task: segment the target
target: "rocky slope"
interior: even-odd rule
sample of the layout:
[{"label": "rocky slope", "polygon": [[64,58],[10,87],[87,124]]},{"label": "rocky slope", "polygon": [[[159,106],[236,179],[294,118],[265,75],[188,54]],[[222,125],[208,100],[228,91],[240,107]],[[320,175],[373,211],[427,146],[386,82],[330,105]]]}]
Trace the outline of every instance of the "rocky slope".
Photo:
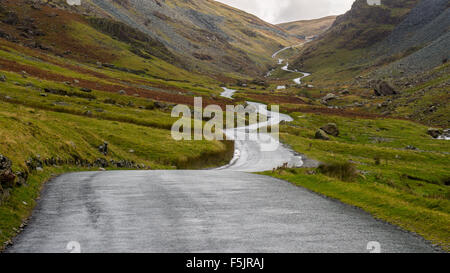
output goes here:
[{"label": "rocky slope", "polygon": [[405,56],[386,67],[381,69],[382,72],[389,73],[396,71],[401,71],[404,73],[411,74],[431,69],[442,64],[443,61],[449,58],[450,38],[450,2],[443,0],[423,0],[416,6],[411,11],[405,19],[393,30],[391,34],[376,47],[376,53],[386,58],[386,56],[391,57],[400,54]]},{"label": "rocky slope", "polygon": [[78,9],[91,15],[107,17],[124,23],[140,31],[161,42],[176,55],[183,59],[190,69],[211,72],[235,72],[255,76],[265,71],[270,63],[270,55],[279,48],[296,42],[296,38],[291,36],[283,29],[265,22],[254,16],[212,0],[150,0],[146,1],[140,0],[85,0]]},{"label": "rocky slope", "polygon": [[[316,40],[310,43],[291,63],[299,70],[313,72],[313,76],[309,79],[324,88],[342,89],[333,92],[350,89],[351,93],[335,101],[330,107],[360,107],[382,114],[414,119],[432,125],[448,126],[448,115],[450,109],[444,101],[449,101],[448,88],[450,81],[442,72],[448,70],[448,60],[450,56],[450,17],[449,2],[445,0],[402,0],[384,1],[382,6],[369,6],[365,0],[356,0],[350,11],[336,19],[332,27]],[[377,91],[378,85],[388,83],[396,92],[380,95]]]}]

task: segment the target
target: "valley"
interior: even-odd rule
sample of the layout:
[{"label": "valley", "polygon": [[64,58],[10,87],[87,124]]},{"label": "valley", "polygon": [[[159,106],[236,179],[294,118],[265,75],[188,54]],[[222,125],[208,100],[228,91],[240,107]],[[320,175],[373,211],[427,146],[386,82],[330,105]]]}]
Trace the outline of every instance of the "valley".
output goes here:
[{"label": "valley", "polygon": [[[444,252],[450,249],[450,211],[449,192],[450,164],[449,121],[450,77],[448,63],[449,7],[447,1],[415,0],[397,0],[373,8],[360,0],[344,15],[273,25],[252,15],[215,1],[205,0],[184,1],[86,0],[79,6],[71,6],[61,0],[0,0],[0,249],[9,252],[64,252],[67,236],[79,240],[88,252],[365,252],[367,242],[379,240],[386,252]],[[203,97],[203,106],[254,105],[270,122],[232,129],[246,132],[279,125],[281,145],[273,152],[260,152],[262,143],[242,140],[210,141],[174,141],[170,130],[177,118],[171,116],[172,108],[179,103],[193,107],[195,97]],[[265,110],[272,105],[280,105],[280,119]],[[246,240],[245,229],[259,238],[251,242]],[[75,209],[64,200],[77,200]],[[144,236],[129,236],[153,229]],[[346,243],[337,245],[337,238],[345,238]],[[70,214],[83,219],[76,224]],[[55,225],[55,233],[45,227]],[[59,215],[48,215],[58,209]],[[193,236],[200,229],[205,233]]]}]

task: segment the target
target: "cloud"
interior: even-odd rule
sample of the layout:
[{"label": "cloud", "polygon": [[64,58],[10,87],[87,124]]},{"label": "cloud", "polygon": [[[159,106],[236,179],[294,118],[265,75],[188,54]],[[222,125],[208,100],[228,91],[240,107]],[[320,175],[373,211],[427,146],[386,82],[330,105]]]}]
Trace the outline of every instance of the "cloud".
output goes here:
[{"label": "cloud", "polygon": [[268,22],[273,23],[279,23],[299,20],[319,18],[331,15],[336,15],[341,14],[349,10],[354,0],[215,0],[245,11],[255,15]]}]

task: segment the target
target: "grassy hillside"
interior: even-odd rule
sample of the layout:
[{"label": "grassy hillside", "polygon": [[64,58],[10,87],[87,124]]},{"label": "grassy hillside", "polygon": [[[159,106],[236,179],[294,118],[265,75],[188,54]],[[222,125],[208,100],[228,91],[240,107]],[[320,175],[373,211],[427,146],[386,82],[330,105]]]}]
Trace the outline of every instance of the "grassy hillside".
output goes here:
[{"label": "grassy hillside", "polygon": [[298,21],[279,24],[278,26],[286,30],[290,34],[296,36],[300,38],[319,35],[329,29],[336,19],[337,16],[329,16],[321,18],[310,20],[302,20]]}]

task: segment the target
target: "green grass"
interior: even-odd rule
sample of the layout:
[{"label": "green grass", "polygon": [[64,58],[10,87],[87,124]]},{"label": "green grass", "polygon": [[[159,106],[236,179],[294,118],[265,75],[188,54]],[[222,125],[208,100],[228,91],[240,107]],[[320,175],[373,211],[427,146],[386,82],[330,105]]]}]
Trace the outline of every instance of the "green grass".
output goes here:
[{"label": "green grass", "polygon": [[[359,171],[359,175],[351,180],[341,176],[342,172],[336,168],[332,171],[318,171],[313,176],[306,169],[289,170],[278,173],[267,172],[266,174],[290,181],[295,184],[361,208],[379,218],[408,230],[415,232],[446,250],[450,250],[450,191],[448,187],[448,177],[450,177],[450,141],[435,140],[426,134],[427,127],[413,122],[393,119],[360,119],[300,113],[291,113],[295,119],[293,123],[281,127],[281,139],[295,150],[321,162],[328,163],[337,162],[343,166],[351,162]],[[331,121],[337,124],[341,133],[339,137],[331,137],[331,141],[323,141],[314,139],[315,130]],[[404,149],[409,145],[419,148],[417,150]]]}]

